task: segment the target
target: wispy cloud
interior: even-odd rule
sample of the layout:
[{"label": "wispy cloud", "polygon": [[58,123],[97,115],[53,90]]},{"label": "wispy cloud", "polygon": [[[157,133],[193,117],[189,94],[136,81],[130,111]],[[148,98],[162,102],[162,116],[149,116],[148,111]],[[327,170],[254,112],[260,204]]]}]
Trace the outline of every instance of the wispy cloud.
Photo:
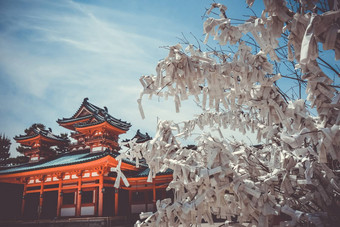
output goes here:
[{"label": "wispy cloud", "polygon": [[[18,83],[23,82],[30,93],[34,95],[43,95],[46,88],[54,83],[55,76],[61,79],[79,78],[79,74],[85,77],[93,77],[89,73],[96,74],[103,70],[96,71],[99,68],[105,68],[105,71],[111,73],[106,78],[114,76],[117,72],[122,77],[132,76],[131,72],[143,71],[150,70],[150,65],[154,63],[153,53],[158,51],[157,46],[161,44],[161,40],[141,34],[125,31],[119,23],[114,21],[110,22],[103,21],[98,18],[92,13],[87,11],[91,11],[91,7],[72,2],[66,1],[67,5],[73,9],[70,15],[64,13],[60,14],[54,8],[50,9],[50,5],[45,3],[46,7],[45,11],[38,9],[27,10],[26,14],[18,9],[21,13],[11,12],[11,14],[19,15],[10,27],[0,36],[1,54],[1,67]],[[39,86],[32,89],[30,85],[37,85],[35,79],[40,81]],[[28,79],[20,80],[17,78],[28,77]],[[108,13],[115,14],[113,11]],[[52,7],[56,7],[54,3]],[[124,15],[128,17],[131,15]]]},{"label": "wispy cloud", "polygon": [[[158,46],[163,45],[162,34],[152,36],[141,33],[136,33],[133,26],[141,26],[140,24],[124,26],[122,21],[117,19],[137,17],[129,13],[117,12],[113,10],[69,1],[32,1],[32,5],[22,1],[19,7],[10,3],[1,7],[0,36],[0,76],[2,87],[0,94],[0,102],[2,119],[0,123],[0,129],[11,137],[20,133],[33,122],[41,122],[53,128],[58,132],[64,130],[57,127],[55,121],[59,117],[67,117],[73,114],[84,97],[89,97],[91,101],[105,105],[124,119],[125,115],[119,111],[137,112],[135,101],[138,96],[138,91],[130,87],[138,87],[138,76],[142,73],[152,72],[162,50],[158,50]],[[123,110],[116,109],[115,106],[121,106]],[[111,20],[114,14],[116,20]],[[135,115],[130,117],[137,119]],[[13,124],[19,125],[13,128]],[[158,17],[158,21],[163,19]]]},{"label": "wispy cloud", "polygon": [[[95,1],[91,4],[78,1],[71,1],[67,0],[57,1],[35,0],[23,1],[2,0],[0,6],[0,130],[11,137],[22,133],[25,128],[36,122],[40,122],[53,129],[57,133],[67,131],[56,124],[57,118],[69,117],[76,111],[84,97],[89,97],[90,101],[100,106],[107,106],[112,115],[134,123],[133,127],[126,137],[132,136],[138,128],[151,134],[155,132],[157,119],[173,119],[177,121],[190,118],[194,113],[193,102],[188,102],[183,106],[181,114],[176,116],[173,101],[143,100],[147,119],[142,121],[139,115],[136,101],[141,87],[138,80],[140,75],[153,73],[158,60],[166,56],[167,51],[158,47],[173,44],[181,31],[193,31],[188,28],[188,18],[185,14],[178,16],[177,7],[170,9],[165,3],[157,2],[162,9],[152,8],[154,4],[144,7],[145,12],[134,6],[130,2],[102,1]],[[172,5],[181,5],[183,12],[188,10],[193,11],[192,7],[199,7],[196,1],[190,4],[176,1]],[[197,28],[201,31],[201,21],[197,20],[198,24]]]}]

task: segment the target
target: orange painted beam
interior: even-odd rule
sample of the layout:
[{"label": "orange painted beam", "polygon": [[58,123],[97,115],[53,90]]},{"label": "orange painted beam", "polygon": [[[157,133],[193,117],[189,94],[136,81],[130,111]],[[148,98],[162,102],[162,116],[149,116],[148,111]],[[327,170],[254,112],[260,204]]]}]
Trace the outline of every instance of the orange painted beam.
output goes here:
[{"label": "orange painted beam", "polygon": [[[131,186],[131,187],[141,185],[150,184],[150,182],[147,182],[147,178],[142,179],[138,180],[135,180],[140,178],[129,178],[126,180],[128,180]],[[156,184],[160,184],[164,183],[167,184],[171,182],[173,178],[172,179],[172,175],[165,178],[161,178],[157,179],[157,178],[152,181]]]},{"label": "orange painted beam", "polygon": [[26,194],[35,193],[40,193],[40,189],[36,190],[34,190],[26,191]]},{"label": "orange painted beam", "polygon": [[21,182],[15,178],[5,178],[1,179],[0,177],[0,182],[6,183],[21,184]]},{"label": "orange painted beam", "polygon": [[[148,190],[153,189],[153,186],[149,186],[147,187],[137,187],[139,188],[133,187],[119,187],[122,189],[131,191],[135,191]],[[168,185],[163,185],[159,186],[155,186],[155,189],[166,188],[167,188]]]},{"label": "orange painted beam", "polygon": [[[89,188],[99,186],[99,184],[91,184],[87,185],[82,185],[82,188]],[[78,189],[78,186],[73,186],[71,187],[62,187],[62,192],[63,190]],[[34,190],[26,191],[26,194],[31,193],[41,192],[40,191],[40,189],[36,190]],[[44,189],[44,191],[55,191],[59,189],[57,188],[53,188],[55,189]],[[108,185],[111,186],[113,185]]]},{"label": "orange painted beam", "polygon": [[[138,182],[142,182],[146,181],[148,177],[139,177],[135,178],[131,177],[126,179],[130,180],[128,181],[131,182],[129,181],[134,182],[132,181]],[[172,181],[173,176],[172,178],[172,174],[168,174],[170,175],[165,175],[155,176],[157,177],[152,180],[154,180],[163,179],[165,178],[170,179],[170,177]]]}]

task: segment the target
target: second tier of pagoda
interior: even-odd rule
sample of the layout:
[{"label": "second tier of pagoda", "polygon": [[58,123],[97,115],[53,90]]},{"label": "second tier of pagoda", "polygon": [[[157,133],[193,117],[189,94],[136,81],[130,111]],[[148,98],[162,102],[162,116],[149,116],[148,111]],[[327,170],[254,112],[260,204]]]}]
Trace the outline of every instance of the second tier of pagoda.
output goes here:
[{"label": "second tier of pagoda", "polygon": [[92,152],[103,151],[108,149],[112,151],[118,151],[119,149],[118,141],[119,135],[127,132],[131,126],[131,124],[121,120],[113,117],[108,113],[107,107],[101,108],[92,104],[88,102],[88,98],[85,98],[79,108],[73,116],[69,118],[58,119],[57,123],[61,126],[73,131],[70,136],[78,142],[71,144],[70,150],[86,149],[87,147]]}]

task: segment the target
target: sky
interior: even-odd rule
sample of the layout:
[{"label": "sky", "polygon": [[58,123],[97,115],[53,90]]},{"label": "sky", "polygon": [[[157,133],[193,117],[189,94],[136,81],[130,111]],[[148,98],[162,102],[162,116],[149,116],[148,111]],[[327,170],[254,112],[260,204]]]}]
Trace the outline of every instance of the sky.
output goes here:
[{"label": "sky", "polygon": [[[78,109],[84,98],[88,97],[90,102],[100,107],[106,106],[113,117],[132,123],[132,128],[119,138],[123,139],[132,138],[138,129],[152,136],[155,134],[158,120],[173,120],[177,122],[191,119],[194,114],[201,113],[194,102],[189,100],[182,103],[181,113],[175,113],[175,106],[172,100],[167,101],[156,98],[149,100],[144,96],[143,105],[146,119],[142,120],[137,105],[137,100],[142,87],[139,81],[140,76],[154,74],[157,62],[167,56],[168,52],[164,46],[177,45],[182,34],[194,41],[193,35],[199,39],[203,39],[203,16],[206,8],[209,8],[212,1],[205,0],[165,0],[161,1],[141,0],[120,1],[88,0],[0,0],[0,132],[12,139],[11,156],[19,155],[15,150],[18,144],[13,140],[14,136],[24,133],[24,129],[35,123],[41,123],[51,128],[55,134],[71,132],[55,123],[58,118],[71,117]],[[245,1],[235,0],[220,1],[228,6],[227,16],[239,19],[243,15],[250,15],[251,11],[246,8]],[[261,12],[261,6],[256,1],[253,9],[257,12]]]},{"label": "sky", "polygon": [[[0,0],[0,132],[12,139],[11,156],[17,156],[15,149],[18,145],[12,137],[24,133],[24,129],[35,123],[42,123],[56,134],[70,132],[56,123],[57,118],[70,117],[76,112],[84,98],[88,97],[90,102],[100,107],[106,106],[112,116],[131,123],[132,127],[121,139],[132,138],[138,129],[151,135],[155,134],[158,120],[173,120],[177,122],[191,119],[199,110],[191,100],[183,103],[180,114],[175,114],[175,107],[172,100],[165,101],[157,98],[150,100],[144,98],[143,103],[146,119],[142,121],[137,106],[137,100],[142,87],[139,82],[139,77],[143,75],[155,74],[155,68],[159,60],[167,56],[167,50],[163,47],[177,44],[182,34],[192,39],[192,34],[201,39],[203,35],[203,19],[205,9],[210,7],[211,1],[194,0],[188,1],[171,0],[159,1],[136,0],[132,1],[80,1],[62,0],[58,1],[46,0]],[[246,14],[250,13],[243,1],[229,0],[228,2],[233,8],[230,13],[237,15],[242,9]]]}]

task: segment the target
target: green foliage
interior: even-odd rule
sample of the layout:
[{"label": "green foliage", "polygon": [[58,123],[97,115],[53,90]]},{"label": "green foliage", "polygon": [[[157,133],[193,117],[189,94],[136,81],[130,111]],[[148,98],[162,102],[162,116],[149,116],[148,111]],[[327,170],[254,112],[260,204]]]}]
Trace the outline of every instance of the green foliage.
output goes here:
[{"label": "green foliage", "polygon": [[17,165],[21,164],[26,163],[29,161],[29,158],[25,156],[18,156],[14,158],[9,158],[2,163],[4,165]]},{"label": "green foliage", "polygon": [[68,147],[70,143],[70,139],[68,138],[68,134],[66,133],[60,133],[60,135],[59,136],[64,139],[68,141],[67,142],[63,144],[59,145],[55,148],[55,150],[57,154],[61,154],[67,152],[68,152]]},{"label": "green foliage", "polygon": [[0,164],[7,160],[9,158],[10,154],[9,152],[11,143],[9,138],[4,135],[6,134],[2,134],[0,137]]},{"label": "green foliage", "polygon": [[19,145],[16,149],[19,153],[23,154],[31,149],[31,148],[27,146]]},{"label": "green foliage", "polygon": [[45,125],[40,123],[35,123],[33,124],[28,128],[24,130],[25,133],[29,135],[33,134],[33,129],[37,129],[38,128],[44,130],[46,129]]}]

